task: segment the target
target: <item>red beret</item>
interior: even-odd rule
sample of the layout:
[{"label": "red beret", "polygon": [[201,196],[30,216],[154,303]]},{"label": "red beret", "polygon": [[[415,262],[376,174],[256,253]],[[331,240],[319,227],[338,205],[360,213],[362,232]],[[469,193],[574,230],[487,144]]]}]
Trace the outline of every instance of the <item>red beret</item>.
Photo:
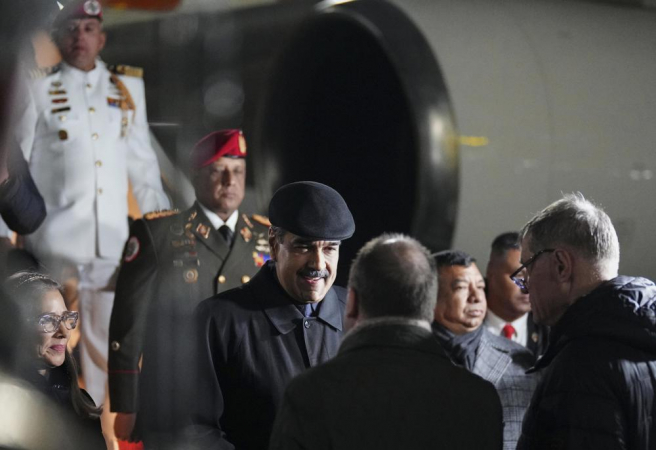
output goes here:
[{"label": "red beret", "polygon": [[201,139],[194,147],[191,151],[190,159],[192,168],[200,168],[209,165],[222,157],[243,158],[246,156],[246,143],[242,131],[237,129],[230,129],[213,132]]},{"label": "red beret", "polygon": [[78,19],[95,18],[102,22],[102,8],[100,2],[97,0],[86,0],[82,1],[78,0],[74,0],[66,4],[66,6],[58,13],[54,24],[55,28],[59,28],[65,21],[73,19]]}]

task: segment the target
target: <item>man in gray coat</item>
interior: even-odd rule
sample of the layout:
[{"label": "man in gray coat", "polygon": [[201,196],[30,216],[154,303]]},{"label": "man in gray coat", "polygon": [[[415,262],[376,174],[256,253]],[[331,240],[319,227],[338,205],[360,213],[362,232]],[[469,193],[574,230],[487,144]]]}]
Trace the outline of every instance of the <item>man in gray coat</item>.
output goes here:
[{"label": "man in gray coat", "polygon": [[360,251],[351,268],[344,326],[349,329],[334,359],[299,376],[291,382],[283,398],[271,440],[271,450],[311,449],[315,450],[378,449],[500,449],[502,441],[502,414],[499,399],[492,385],[453,365],[432,334],[430,324],[437,295],[437,281],[435,264],[427,250],[414,239],[400,235],[383,235],[367,243]]},{"label": "man in gray coat", "polygon": [[503,407],[504,425],[504,449],[514,450],[520,435],[523,418],[538,380],[535,375],[526,375],[525,371],[531,367],[534,360],[532,353],[521,345],[502,337],[492,334],[482,325],[486,312],[485,282],[472,257],[461,251],[444,251],[434,255],[437,265],[439,285],[433,330],[438,339],[454,363],[467,369],[493,384],[497,390]]}]

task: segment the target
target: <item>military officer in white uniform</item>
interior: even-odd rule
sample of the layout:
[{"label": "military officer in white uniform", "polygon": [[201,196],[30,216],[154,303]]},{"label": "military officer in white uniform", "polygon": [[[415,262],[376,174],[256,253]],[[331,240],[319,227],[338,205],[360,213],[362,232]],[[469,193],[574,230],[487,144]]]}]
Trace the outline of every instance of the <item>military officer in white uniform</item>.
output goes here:
[{"label": "military officer in white uniform", "polygon": [[30,103],[17,129],[17,137],[36,183],[44,198],[48,216],[38,231],[26,238],[26,246],[41,260],[57,271],[64,260],[79,271],[79,293],[82,331],[81,350],[82,367],[86,388],[97,404],[103,403],[105,398],[108,329],[113,299],[112,277],[117,270],[124,243],[128,236],[128,180],[132,185],[133,191],[142,212],[164,209],[170,206],[162,187],[158,162],[149,140],[143,82],[139,69],[118,66],[114,68],[105,65],[98,56],[105,43],[106,36],[102,28],[102,13],[100,5],[96,0],[69,3],[59,14],[54,25],[53,38],[63,57],[62,63],[40,74],[30,85]]}]

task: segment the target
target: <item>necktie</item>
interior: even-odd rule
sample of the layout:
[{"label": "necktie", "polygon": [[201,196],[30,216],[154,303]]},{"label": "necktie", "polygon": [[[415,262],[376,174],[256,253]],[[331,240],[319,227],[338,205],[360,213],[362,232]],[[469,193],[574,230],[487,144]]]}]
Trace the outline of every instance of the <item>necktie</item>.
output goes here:
[{"label": "necktie", "polygon": [[515,328],[510,324],[507,324],[502,328],[501,335],[511,340],[516,333],[516,332]]},{"label": "necktie", "polygon": [[232,230],[226,225],[222,225],[218,230],[226,242],[229,247],[232,245],[233,237],[234,234]]}]

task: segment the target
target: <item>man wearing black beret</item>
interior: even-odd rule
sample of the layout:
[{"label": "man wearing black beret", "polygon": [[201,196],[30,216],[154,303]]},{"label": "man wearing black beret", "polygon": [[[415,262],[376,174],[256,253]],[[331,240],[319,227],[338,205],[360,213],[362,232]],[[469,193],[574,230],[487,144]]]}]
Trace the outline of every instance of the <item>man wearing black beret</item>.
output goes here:
[{"label": "man wearing black beret", "polygon": [[332,286],[336,276],[340,242],[352,236],[355,230],[353,218],[341,195],[328,186],[313,182],[298,182],[283,186],[274,195],[269,205],[271,258],[247,284],[205,300],[196,309],[199,338],[199,353],[197,382],[198,394],[193,420],[192,435],[198,448],[227,449],[263,449],[267,447],[276,412],[287,384],[294,376],[333,357],[337,352],[342,333],[346,293],[345,289]]}]

